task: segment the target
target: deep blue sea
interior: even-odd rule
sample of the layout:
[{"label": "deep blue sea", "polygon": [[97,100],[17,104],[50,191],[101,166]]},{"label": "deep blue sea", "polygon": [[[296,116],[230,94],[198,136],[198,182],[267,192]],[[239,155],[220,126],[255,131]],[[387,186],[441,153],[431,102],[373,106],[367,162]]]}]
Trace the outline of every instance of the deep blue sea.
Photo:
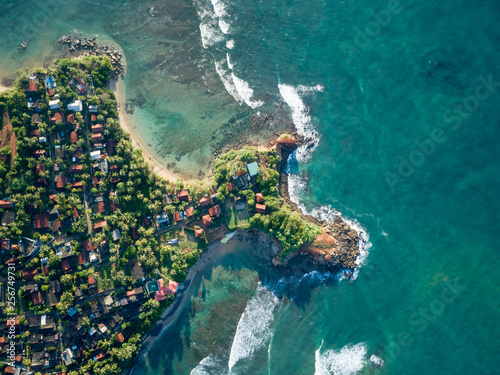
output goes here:
[{"label": "deep blue sea", "polygon": [[500,2],[492,0],[475,1],[315,0],[261,1],[226,0],[93,2],[69,0],[57,10],[57,17],[30,36],[28,51],[19,56],[16,46],[26,24],[41,6],[33,2],[1,2],[0,72],[8,78],[20,64],[33,65],[63,52],[53,40],[75,28],[121,46],[127,59],[126,98],[137,106],[132,118],[150,147],[172,167],[191,175],[207,169],[214,149],[229,136],[248,136],[248,119],[259,112],[294,121],[298,131],[316,140],[312,147],[298,151],[291,179],[291,195],[306,211],[327,217],[340,214],[366,232],[368,243],[355,280],[340,280],[332,274],[283,275],[271,267],[267,259],[268,250],[253,242],[231,239],[193,283],[182,317],[164,332],[147,357],[134,370],[134,374],[298,374],[500,374],[499,236],[500,230]]}]

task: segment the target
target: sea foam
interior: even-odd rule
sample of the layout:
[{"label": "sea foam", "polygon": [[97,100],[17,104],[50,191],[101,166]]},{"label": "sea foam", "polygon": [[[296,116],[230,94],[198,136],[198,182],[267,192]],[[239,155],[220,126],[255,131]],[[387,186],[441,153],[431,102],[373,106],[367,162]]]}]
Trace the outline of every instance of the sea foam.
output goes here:
[{"label": "sea foam", "polygon": [[240,96],[248,106],[254,109],[264,104],[264,102],[259,100],[253,100],[254,91],[253,90],[246,81],[243,80],[232,73],[231,74],[232,78],[235,86]]},{"label": "sea foam", "polygon": [[218,360],[214,357],[212,355],[208,355],[208,356],[201,360],[197,366],[190,373],[190,375],[205,375],[214,374],[221,375],[227,372],[222,370],[221,369],[221,365],[220,360]]},{"label": "sea foam", "polygon": [[292,111],[292,119],[296,128],[298,133],[305,138],[306,142],[297,149],[297,160],[304,161],[308,159],[311,153],[316,147],[319,141],[319,134],[313,127],[309,109],[305,104],[302,98],[302,94],[307,94],[318,91],[323,91],[324,89],[321,85],[311,86],[295,86],[280,83],[278,86],[280,94]]},{"label": "sea foam", "polygon": [[328,350],[321,352],[323,341],[321,345],[315,353],[315,375],[353,375],[361,371],[366,364],[365,357],[367,353],[367,347],[363,342],[356,345],[347,345],[339,350]]},{"label": "sea foam", "polygon": [[243,359],[251,357],[257,350],[263,348],[267,343],[271,336],[271,325],[274,319],[274,311],[279,301],[275,295],[259,283],[254,297],[250,299],[238,323],[231,349],[228,365],[229,373],[236,363]]},{"label": "sea foam", "polygon": [[202,44],[205,49],[215,44],[222,42],[224,38],[220,33],[219,29],[215,27],[208,21],[202,21],[199,26],[202,42]]},{"label": "sea foam", "polygon": [[[329,206],[323,206],[314,208],[310,210],[300,201],[299,197],[304,194],[306,187],[306,181],[296,174],[288,174],[288,191],[290,199],[293,202],[299,207],[304,214],[312,216],[323,221],[333,222],[338,217],[340,218],[359,234],[360,240],[358,244],[361,252],[356,260],[356,268],[352,276],[353,280],[357,278],[359,271],[359,267],[365,264],[369,253],[369,250],[372,246],[367,231],[355,220],[344,218],[340,212]],[[293,160],[294,156],[290,155]]]}]

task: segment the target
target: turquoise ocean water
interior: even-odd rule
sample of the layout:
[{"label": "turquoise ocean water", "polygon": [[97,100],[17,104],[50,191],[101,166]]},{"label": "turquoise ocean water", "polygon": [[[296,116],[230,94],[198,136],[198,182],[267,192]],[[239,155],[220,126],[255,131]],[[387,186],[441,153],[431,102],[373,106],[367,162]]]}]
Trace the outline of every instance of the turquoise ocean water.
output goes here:
[{"label": "turquoise ocean water", "polygon": [[[248,119],[255,113],[288,113],[300,131],[316,139],[315,146],[299,152],[292,176],[292,195],[308,211],[322,212],[324,217],[339,212],[366,230],[371,246],[353,282],[341,281],[329,274],[287,275],[273,269],[266,260],[267,249],[251,242],[229,240],[225,253],[213,260],[193,283],[184,315],[161,336],[146,358],[133,370],[137,374],[480,374],[498,374],[500,338],[498,286],[500,282],[498,247],[500,199],[500,132],[499,3],[491,0],[480,1],[287,1],[195,0],[194,4],[170,2],[67,1],[54,22],[39,28],[24,56],[15,50],[19,28],[30,17],[18,3],[2,1],[0,69],[8,76],[20,64],[34,64],[49,52],[61,53],[51,40],[75,28],[119,44],[127,56],[128,72],[125,80],[127,99],[137,104],[133,115],[147,142],[168,162],[195,175],[206,166],[214,149],[229,133],[247,135]],[[369,360],[373,354],[385,362],[378,369]]]}]

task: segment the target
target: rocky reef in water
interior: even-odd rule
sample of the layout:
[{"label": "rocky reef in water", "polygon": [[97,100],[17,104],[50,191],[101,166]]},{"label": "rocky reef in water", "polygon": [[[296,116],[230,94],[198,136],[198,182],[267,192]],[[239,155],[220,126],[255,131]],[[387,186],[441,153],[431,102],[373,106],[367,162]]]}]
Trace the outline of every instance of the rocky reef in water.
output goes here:
[{"label": "rocky reef in water", "polygon": [[280,174],[279,189],[280,194],[288,205],[304,219],[322,228],[322,233],[311,243],[305,244],[297,251],[291,254],[283,261],[277,256],[273,258],[273,263],[277,266],[282,265],[286,265],[290,259],[299,255],[306,255],[319,265],[328,266],[338,269],[346,269],[353,270],[356,266],[356,261],[359,256],[361,251],[360,244],[360,234],[345,221],[340,216],[336,216],[333,222],[325,220],[321,220],[305,213],[290,199],[288,185],[288,176],[285,169],[289,155],[296,150],[303,140],[299,138],[297,140],[292,136],[281,136],[276,143],[276,149],[281,161],[277,167]]}]

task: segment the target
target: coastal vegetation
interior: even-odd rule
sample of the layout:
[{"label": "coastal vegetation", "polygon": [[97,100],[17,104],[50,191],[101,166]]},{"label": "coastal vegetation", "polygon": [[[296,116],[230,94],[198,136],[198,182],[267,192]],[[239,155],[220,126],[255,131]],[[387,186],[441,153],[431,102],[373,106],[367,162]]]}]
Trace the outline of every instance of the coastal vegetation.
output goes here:
[{"label": "coastal vegetation", "polygon": [[[188,271],[210,243],[237,229],[252,229],[265,233],[281,245],[281,259],[313,242],[323,229],[305,218],[288,205],[280,194],[280,174],[277,169],[282,156],[275,147],[265,150],[250,147],[230,151],[217,157],[211,177],[205,180],[187,183],[183,180],[167,181],[155,174],[139,149],[134,149],[129,137],[119,125],[116,96],[106,86],[114,70],[108,57],[87,56],[80,59],[56,59],[54,68],[19,71],[15,88],[0,94],[0,109],[3,115],[0,131],[0,209],[1,275],[15,266],[15,288],[18,301],[13,305],[3,304],[4,313],[16,313],[16,332],[25,348],[20,355],[22,362],[32,370],[46,369],[67,371],[71,374],[117,374],[130,366],[141,346],[142,339],[173,300],[179,283],[184,281]],[[6,314],[0,316],[0,324],[6,324]]]}]

